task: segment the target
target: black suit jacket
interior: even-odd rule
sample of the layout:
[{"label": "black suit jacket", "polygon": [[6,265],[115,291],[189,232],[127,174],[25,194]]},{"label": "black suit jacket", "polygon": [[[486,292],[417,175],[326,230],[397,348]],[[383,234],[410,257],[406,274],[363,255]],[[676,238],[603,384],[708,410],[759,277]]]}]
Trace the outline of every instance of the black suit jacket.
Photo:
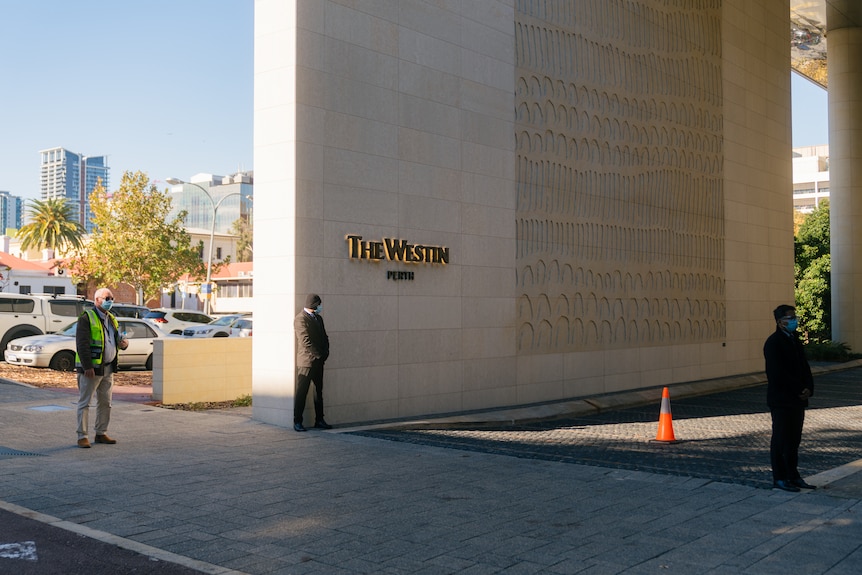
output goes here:
[{"label": "black suit jacket", "polygon": [[325,362],[329,354],[329,341],[322,316],[316,314],[312,315],[303,310],[295,317],[294,325],[297,341],[297,367],[311,367],[313,362]]},{"label": "black suit jacket", "polygon": [[813,396],[814,391],[813,378],[803,347],[796,334],[788,334],[779,328],[765,341],[764,352],[768,384],[767,389],[767,403],[769,407],[803,408],[808,405],[808,400],[799,397],[804,388],[808,388]]}]

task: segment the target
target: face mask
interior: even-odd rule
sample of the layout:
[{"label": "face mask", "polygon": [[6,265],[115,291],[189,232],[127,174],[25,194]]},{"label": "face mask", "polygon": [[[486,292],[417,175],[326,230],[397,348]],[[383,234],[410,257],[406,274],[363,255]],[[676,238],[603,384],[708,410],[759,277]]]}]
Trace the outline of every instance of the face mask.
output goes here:
[{"label": "face mask", "polygon": [[321,314],[322,312],[322,305],[318,305],[315,309],[315,311],[317,314]]},{"label": "face mask", "polygon": [[798,321],[795,317],[794,319],[790,319],[787,323],[786,329],[791,332],[795,332],[797,330],[798,326]]},{"label": "face mask", "polygon": [[105,311],[109,311],[112,308],[113,302],[112,300],[103,300],[103,302],[101,306]]}]

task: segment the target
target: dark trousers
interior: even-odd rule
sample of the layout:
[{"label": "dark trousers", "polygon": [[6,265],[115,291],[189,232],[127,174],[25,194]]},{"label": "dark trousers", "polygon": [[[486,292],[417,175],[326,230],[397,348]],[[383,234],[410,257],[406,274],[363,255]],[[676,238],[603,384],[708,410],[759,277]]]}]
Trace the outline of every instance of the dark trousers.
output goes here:
[{"label": "dark trousers", "polygon": [[310,385],[313,381],[314,387],[314,394],[313,399],[315,411],[315,423],[324,420],[323,403],[323,373],[324,369],[323,362],[314,361],[311,367],[298,367],[297,372],[295,386],[294,409],[294,423],[302,423],[306,400]]},{"label": "dark trousers", "polygon": [[800,475],[798,471],[798,452],[801,441],[805,412],[804,408],[771,407],[772,423],[772,436],[770,446],[770,455],[774,481],[799,479]]}]

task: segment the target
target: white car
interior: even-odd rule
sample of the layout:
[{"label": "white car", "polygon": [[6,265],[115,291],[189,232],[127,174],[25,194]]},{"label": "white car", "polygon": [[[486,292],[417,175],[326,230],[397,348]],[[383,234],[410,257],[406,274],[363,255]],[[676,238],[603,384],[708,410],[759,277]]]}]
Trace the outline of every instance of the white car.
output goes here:
[{"label": "white car", "polygon": [[171,334],[182,335],[184,330],[189,327],[194,327],[209,324],[214,318],[199,312],[180,309],[162,308],[156,308],[151,310],[144,318],[163,331]]},{"label": "white car", "polygon": [[230,337],[251,337],[252,333],[253,321],[252,316],[247,316],[235,322],[231,327]]},{"label": "white car", "polygon": [[[13,365],[37,367],[46,367],[61,371],[73,371],[75,367],[76,344],[75,337],[77,322],[74,322],[59,333],[23,337],[10,341],[4,353],[6,362]],[[128,349],[119,351],[119,368],[141,367],[152,371],[153,357],[153,343],[155,339],[172,337],[142,319],[122,318],[118,318],[119,328],[129,343]]]},{"label": "white car", "polygon": [[232,326],[244,318],[251,317],[247,314],[229,314],[214,320],[210,323],[205,325],[189,327],[183,330],[183,336],[188,337],[229,337],[231,334]]}]

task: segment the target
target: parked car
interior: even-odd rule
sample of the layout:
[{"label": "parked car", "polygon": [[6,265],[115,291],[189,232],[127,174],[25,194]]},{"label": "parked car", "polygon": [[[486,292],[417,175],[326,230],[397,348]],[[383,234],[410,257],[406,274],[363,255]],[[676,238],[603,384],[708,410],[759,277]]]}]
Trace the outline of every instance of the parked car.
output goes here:
[{"label": "parked car", "polygon": [[[5,360],[8,364],[36,367],[48,367],[55,370],[66,371],[74,371],[76,349],[75,336],[77,321],[67,326],[63,331],[57,333],[24,337],[10,341],[4,351]],[[153,341],[160,338],[175,337],[165,333],[145,320],[119,317],[118,320],[119,328],[129,342],[128,349],[119,351],[119,368],[141,367],[152,371],[153,357]]]},{"label": "parked car", "polygon": [[198,326],[188,327],[183,330],[183,336],[188,337],[229,337],[231,333],[231,327],[240,320],[246,317],[250,317],[249,314],[231,314],[217,318],[210,323],[202,326]]},{"label": "parked car", "polygon": [[230,337],[252,337],[252,332],[253,318],[250,316],[240,319],[231,326],[231,332]]},{"label": "parked car", "polygon": [[123,317],[138,318],[140,319],[145,318],[150,311],[148,307],[134,304],[124,303],[114,303],[111,309],[111,313],[117,317]]},{"label": "parked car", "polygon": [[199,312],[179,309],[163,308],[154,308],[143,318],[167,333],[181,335],[186,327],[195,327],[212,322],[214,318]]},{"label": "parked car", "polygon": [[5,349],[9,341],[23,337],[51,333],[64,329],[67,324],[86,310],[94,308],[94,303],[79,296],[47,294],[17,294],[0,292],[0,349]]}]

